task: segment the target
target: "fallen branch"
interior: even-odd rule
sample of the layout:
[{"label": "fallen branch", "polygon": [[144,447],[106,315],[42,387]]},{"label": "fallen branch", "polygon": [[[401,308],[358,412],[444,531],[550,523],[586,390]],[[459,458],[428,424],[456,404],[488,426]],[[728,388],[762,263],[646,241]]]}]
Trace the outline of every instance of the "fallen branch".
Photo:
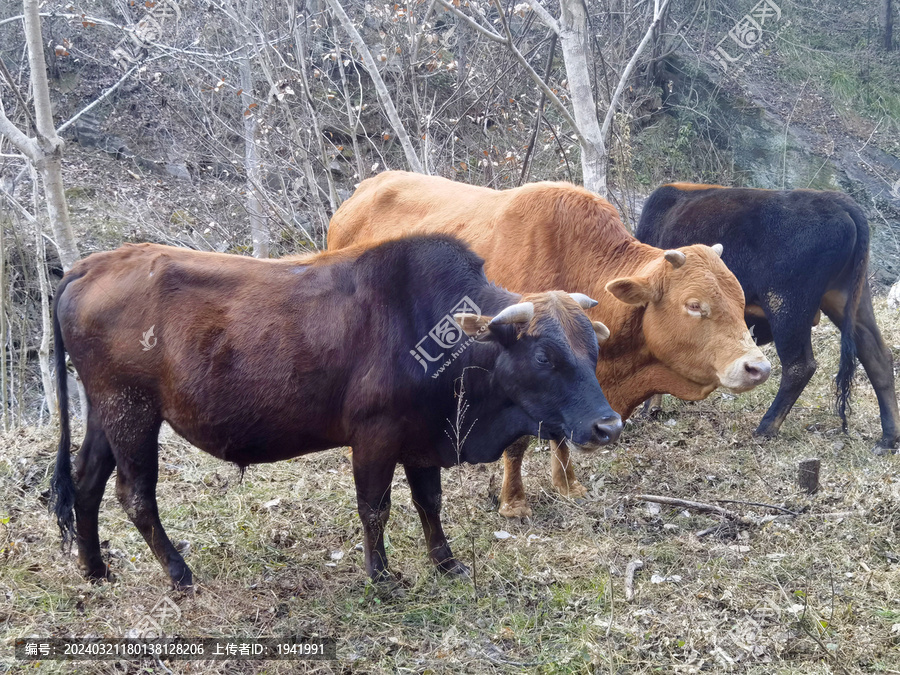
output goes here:
[{"label": "fallen branch", "polygon": [[640,560],[633,560],[627,565],[625,575],[625,598],[628,603],[634,599],[634,579],[636,571],[643,567],[643,562]]},{"label": "fallen branch", "polygon": [[763,503],[742,501],[738,500],[722,499],[716,499],[715,501],[719,503],[729,503],[746,505],[777,510],[795,517],[802,515],[798,512],[792,511],[783,507]]},{"label": "fallen branch", "polygon": [[715,505],[675,498],[651,495],[636,495],[636,499],[644,501],[681,507],[705,513],[718,515],[731,521],[744,525],[752,525],[753,521],[737,513]]}]

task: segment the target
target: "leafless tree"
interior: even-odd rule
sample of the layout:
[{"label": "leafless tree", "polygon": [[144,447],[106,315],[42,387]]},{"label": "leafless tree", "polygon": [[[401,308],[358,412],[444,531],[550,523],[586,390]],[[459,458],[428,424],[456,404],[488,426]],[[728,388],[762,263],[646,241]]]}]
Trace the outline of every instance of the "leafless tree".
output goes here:
[{"label": "leafless tree", "polygon": [[[0,109],[0,131],[32,164],[41,176],[44,188],[44,196],[56,247],[64,268],[70,268],[79,257],[78,250],[70,221],[62,180],[62,153],[64,142],[58,135],[53,121],[40,21],[38,0],[23,0],[25,34],[31,77],[34,117],[29,116],[28,121],[34,132],[33,137],[22,131],[9,120],[4,111]],[[7,78],[10,86],[21,99],[21,95],[11,78]]]}]

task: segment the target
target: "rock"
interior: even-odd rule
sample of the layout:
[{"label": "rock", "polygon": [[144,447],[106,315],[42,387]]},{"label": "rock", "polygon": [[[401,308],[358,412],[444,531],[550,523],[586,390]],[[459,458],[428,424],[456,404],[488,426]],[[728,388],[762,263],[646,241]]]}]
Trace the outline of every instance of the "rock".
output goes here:
[{"label": "rock", "polygon": [[888,306],[893,310],[900,309],[900,279],[891,286],[887,299]]}]

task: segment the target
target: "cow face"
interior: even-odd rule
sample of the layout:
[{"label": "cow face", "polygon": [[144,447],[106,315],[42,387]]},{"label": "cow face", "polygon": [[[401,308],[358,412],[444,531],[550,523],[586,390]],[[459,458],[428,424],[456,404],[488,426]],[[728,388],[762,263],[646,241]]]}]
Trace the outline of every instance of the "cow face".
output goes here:
[{"label": "cow face", "polygon": [[530,434],[569,444],[573,449],[589,451],[617,440],[622,430],[621,417],[611,409],[595,376],[599,342],[609,338],[609,330],[600,322],[591,322],[582,309],[597,303],[586,296],[555,291],[524,296],[523,301],[492,317],[456,316],[457,320],[467,334],[499,343],[503,348],[493,371],[496,384],[530,419],[533,425]]},{"label": "cow face", "polygon": [[746,391],[766,381],[772,366],[755,344],[744,321],[744,296],[738,281],[721,260],[722,246],[694,245],[666,252],[658,259],[646,266],[640,275],[611,281],[605,288],[622,302],[646,307],[643,319],[643,332],[650,353],[678,378],[676,383],[665,383],[670,393],[685,399],[702,399],[719,386],[738,392]]}]

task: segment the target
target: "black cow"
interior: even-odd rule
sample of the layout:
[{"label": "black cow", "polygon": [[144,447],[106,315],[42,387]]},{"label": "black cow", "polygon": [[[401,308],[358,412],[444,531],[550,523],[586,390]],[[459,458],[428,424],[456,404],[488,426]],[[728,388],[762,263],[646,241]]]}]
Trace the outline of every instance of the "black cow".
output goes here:
[{"label": "black cow", "polygon": [[[62,280],[53,305],[62,435],[52,484],[57,518],[65,540],[74,534],[82,567],[93,579],[110,576],[99,547],[98,512],[107,479],[116,467],[118,499],[178,588],[192,584],[192,574],[160,524],[155,492],[158,473],[158,433],[163,420],[196,447],[240,466],[283,459],[350,444],[358,507],[364,530],[366,568],[374,579],[387,574],[383,532],[388,518],[392,477],[396,464],[403,463],[433,562],[445,572],[463,573],[466,568],[454,559],[440,522],[440,467],[496,461],[508,445],[523,435],[539,435],[590,450],[618,438],[622,422],[607,404],[595,377],[599,333],[609,334],[601,324],[593,325],[578,304],[590,305],[589,297],[558,292],[517,295],[488,283],[481,260],[459,240],[446,236],[420,236],[299,259],[263,260],[143,244],[92,255],[76,264]],[[66,349],[82,378],[90,405],[85,440],[77,456],[74,481],[71,472],[65,365]],[[450,427],[463,405],[462,430]]]},{"label": "black cow", "polygon": [[857,354],[873,385],[880,408],[883,436],[874,450],[878,455],[897,447],[900,437],[900,419],[895,391],[891,352],[884,342],[875,320],[867,277],[869,230],[865,216],[851,197],[838,192],[807,190],[778,191],[676,183],[657,188],[646,201],[636,233],[640,240],[657,247],[676,247],[695,243],[724,244],[723,260],[740,282],[746,298],[747,320],[759,344],[774,341],[782,366],[782,378],[777,395],[755,433],[774,436],[816,369],[810,331],[822,310],[841,330],[841,351],[837,385],[837,410],[846,431],[846,417]]}]

